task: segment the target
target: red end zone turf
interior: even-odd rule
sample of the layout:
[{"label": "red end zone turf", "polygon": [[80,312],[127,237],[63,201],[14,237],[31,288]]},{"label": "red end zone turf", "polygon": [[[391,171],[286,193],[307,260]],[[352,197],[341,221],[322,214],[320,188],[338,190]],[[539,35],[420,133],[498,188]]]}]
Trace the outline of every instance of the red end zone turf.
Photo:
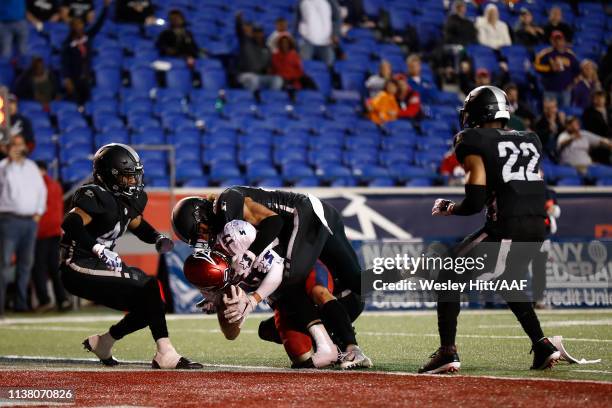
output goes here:
[{"label": "red end zone turf", "polygon": [[376,373],[250,372],[212,372],[96,371],[0,371],[0,384],[4,387],[74,388],[77,406],[122,405],[157,406],[265,406],[328,406],[384,406],[389,407],[412,406],[468,406],[472,408],[493,406],[534,407],[542,406],[567,407],[583,406],[591,408],[612,406],[612,383],[601,383],[576,381],[520,380],[459,376],[435,376],[389,375]]}]

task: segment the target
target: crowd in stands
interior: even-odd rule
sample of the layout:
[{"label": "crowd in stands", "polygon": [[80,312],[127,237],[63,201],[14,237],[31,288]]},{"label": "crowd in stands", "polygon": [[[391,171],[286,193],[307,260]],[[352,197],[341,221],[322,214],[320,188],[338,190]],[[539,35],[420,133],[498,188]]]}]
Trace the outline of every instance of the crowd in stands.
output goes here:
[{"label": "crowd in stands", "polygon": [[[549,182],[564,184],[611,183],[612,173],[581,171],[573,177],[556,177],[558,166],[566,164],[565,144],[557,143],[569,117],[577,117],[583,130],[610,139],[611,56],[606,41],[612,29],[606,2],[544,1],[495,2],[426,0],[423,4],[410,0],[272,0],[264,5],[242,0],[236,2],[179,0],[9,0],[0,4],[0,81],[10,88],[21,110],[13,120],[12,133],[23,133],[34,157],[49,162],[66,187],[87,173],[86,158],[104,141],[174,145],[179,155],[198,147],[199,154],[185,161],[197,169],[177,168],[179,185],[214,185],[236,182],[277,185],[439,185],[450,181],[438,171],[458,128],[455,110],[466,93],[477,86],[493,84],[506,90],[514,111],[509,125],[516,129],[537,131],[545,147]],[[150,186],[166,186],[170,179],[164,153],[144,154],[151,162],[164,168],[148,176]],[[216,134],[227,137],[228,158],[231,170],[219,171],[209,149],[218,147]],[[587,150],[595,164],[611,164],[603,145]],[[290,140],[294,128],[307,135],[302,144]],[[281,158],[284,153],[304,166],[287,166]],[[318,143],[327,148],[328,159],[324,167]],[[285,168],[302,168],[302,177],[285,173]],[[390,151],[404,153],[403,159],[388,160]],[[357,159],[365,151],[374,161]],[[406,171],[397,175],[397,163]]]}]

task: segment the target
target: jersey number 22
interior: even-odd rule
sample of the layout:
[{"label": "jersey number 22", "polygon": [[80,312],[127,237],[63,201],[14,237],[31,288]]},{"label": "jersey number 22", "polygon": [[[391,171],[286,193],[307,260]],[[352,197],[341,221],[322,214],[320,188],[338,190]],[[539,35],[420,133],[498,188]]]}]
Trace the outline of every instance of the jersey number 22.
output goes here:
[{"label": "jersey number 22", "polygon": [[[498,151],[500,159],[508,157],[502,169],[502,176],[505,183],[512,181],[535,181],[542,180],[540,176],[535,170],[540,155],[537,149],[533,143],[523,142],[517,146],[514,142],[508,141],[498,142]],[[520,166],[514,172],[513,169],[521,153],[523,157],[530,158],[529,162],[526,167]]]}]

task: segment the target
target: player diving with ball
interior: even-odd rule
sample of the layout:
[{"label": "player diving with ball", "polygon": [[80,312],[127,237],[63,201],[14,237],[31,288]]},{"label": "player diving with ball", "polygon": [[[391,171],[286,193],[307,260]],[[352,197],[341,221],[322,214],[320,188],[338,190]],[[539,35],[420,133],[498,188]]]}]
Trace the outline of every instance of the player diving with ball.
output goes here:
[{"label": "player diving with ball", "polygon": [[84,348],[95,354],[104,365],[111,366],[119,364],[112,354],[113,344],[125,336],[148,326],[156,344],[156,352],[152,361],[152,367],[158,369],[197,369],[204,368],[200,363],[192,362],[179,354],[170,341],[165,316],[165,306],[157,278],[147,275],[140,269],[126,265],[114,250],[116,241],[128,229],[143,242],[154,245],[158,253],[164,253],[173,249],[173,242],[153,228],[142,216],[147,203],[147,196],[144,191],[143,176],[143,166],[136,151],[127,145],[112,143],[101,147],[96,153],[93,160],[93,182],[80,187],[73,196],[71,209],[65,217],[62,226],[64,233],[61,242],[61,273],[63,284],[72,294],[120,311],[127,311],[124,317],[104,333],[90,336],[83,341]]}]

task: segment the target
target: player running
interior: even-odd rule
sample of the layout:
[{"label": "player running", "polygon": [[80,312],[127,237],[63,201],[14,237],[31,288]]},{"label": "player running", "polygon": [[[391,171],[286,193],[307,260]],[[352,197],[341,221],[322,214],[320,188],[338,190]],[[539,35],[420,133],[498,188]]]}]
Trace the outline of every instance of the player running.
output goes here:
[{"label": "player running", "polygon": [[[344,286],[336,288],[337,297],[325,290],[313,292],[312,298],[319,308],[319,313],[326,327],[334,333],[337,343],[343,351],[341,368],[371,367],[371,361],[358,347],[350,316],[357,316],[363,307],[359,299],[361,280],[361,270],[355,253],[346,236],[341,218],[335,209],[312,196],[280,191],[271,191],[247,187],[231,187],[218,196],[213,195],[202,201],[195,212],[191,207],[177,205],[173,211],[173,226],[184,241],[192,244],[199,239],[216,236],[230,220],[244,220],[257,228],[257,236],[235,264],[236,274],[247,276],[254,265],[260,262],[267,248],[273,247],[285,260],[282,284],[277,293],[277,303],[281,310],[296,310],[295,301],[303,296],[305,283],[318,258],[328,267],[334,279]],[[243,300],[246,305],[260,301],[254,293]],[[243,313],[252,310],[248,307],[236,311]]]},{"label": "player running", "polygon": [[112,348],[115,342],[127,335],[148,326],[156,343],[157,349],[152,362],[152,367],[158,369],[203,369],[201,364],[192,362],[178,354],[169,339],[165,316],[165,306],[157,279],[147,275],[140,269],[127,266],[113,250],[117,239],[128,229],[145,243],[154,244],[158,253],[166,253],[174,247],[172,241],[154,229],[142,216],[148,198],[143,189],[143,166],[137,153],[127,145],[111,143],[102,147],[96,153],[93,160],[93,183],[82,186],[75,192],[72,202],[72,208],[63,221],[64,235],[61,242],[61,264],[62,280],[67,290],[78,296],[117,310],[129,312],[104,334],[89,336],[83,343],[84,347],[95,354],[105,366],[113,366],[119,363],[112,357]]},{"label": "player running", "polygon": [[[247,276],[241,276],[235,273],[232,260],[239,261],[246,250],[254,240],[257,232],[252,225],[244,221],[235,220],[226,224],[223,230],[218,236],[212,250],[201,243],[196,244],[194,252],[186,260],[183,268],[186,278],[201,291],[205,299],[197,305],[208,313],[217,313],[220,328],[227,339],[232,340],[238,337],[247,314],[256,307],[256,299],[266,299],[275,312],[274,320],[278,336],[293,364],[292,368],[320,368],[333,365],[338,357],[337,349],[317,315],[311,301],[303,295],[299,301],[304,302],[298,310],[280,309],[274,299],[273,293],[281,283],[283,270],[283,259],[272,249],[266,250],[261,262],[255,265]],[[253,304],[245,304],[240,307],[248,307],[250,311],[245,314],[238,313],[232,306],[245,298],[244,292],[250,293]],[[184,199],[197,205],[201,198],[193,197]],[[311,338],[315,340],[317,352],[314,352]],[[311,285],[307,285],[307,290],[318,283],[313,279]]]},{"label": "player running", "polygon": [[[487,205],[487,215],[484,227],[475,233],[468,236],[454,251],[456,256],[465,256],[482,242],[500,243],[494,253],[487,254],[490,262],[496,263],[495,272],[501,271],[502,275],[493,276],[498,279],[511,275],[516,276],[526,274],[530,263],[537,254],[540,245],[545,239],[544,218],[545,186],[539,174],[540,157],[542,149],[538,136],[532,132],[511,130],[504,128],[510,117],[509,105],[506,94],[495,86],[481,86],[471,91],[465,100],[460,117],[463,130],[454,137],[455,152],[466,173],[465,198],[460,204],[444,199],[437,199],[432,210],[432,216],[470,216],[478,213]],[[438,293],[437,313],[441,346],[431,357],[430,361],[419,369],[419,373],[441,373],[460,370],[460,362],[455,343],[458,315],[460,311],[459,293]],[[544,336],[539,320],[527,295],[519,291],[500,293],[532,342],[533,362],[532,369],[542,369],[550,367],[560,358],[559,350]],[[458,278],[451,270],[449,276],[442,276],[441,280]]]}]

